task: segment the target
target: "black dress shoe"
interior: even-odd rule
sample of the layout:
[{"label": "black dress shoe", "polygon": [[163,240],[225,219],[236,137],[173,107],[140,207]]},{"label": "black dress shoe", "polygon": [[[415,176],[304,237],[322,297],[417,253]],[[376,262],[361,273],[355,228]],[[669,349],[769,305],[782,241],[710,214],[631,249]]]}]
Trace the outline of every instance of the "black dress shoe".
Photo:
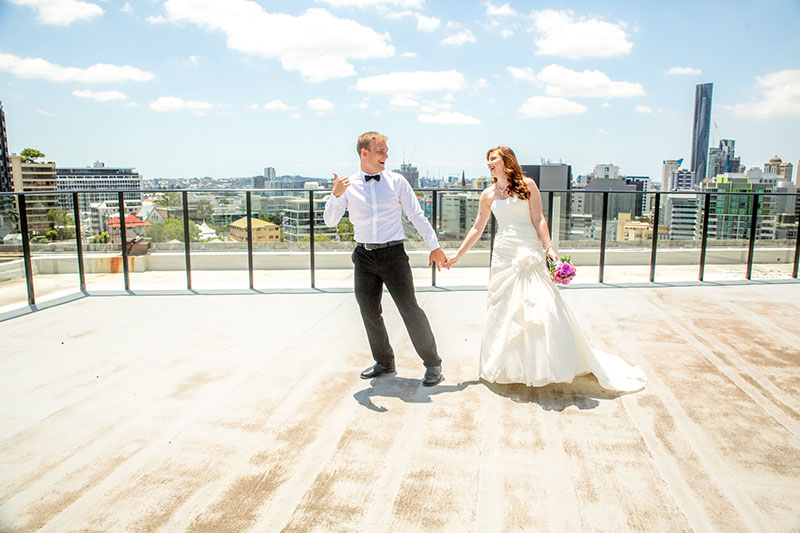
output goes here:
[{"label": "black dress shoe", "polygon": [[362,371],[360,375],[362,379],[371,379],[383,375],[383,374],[394,373],[396,372],[394,365],[390,366],[386,366],[380,363],[376,363],[375,365]]},{"label": "black dress shoe", "polygon": [[436,385],[445,379],[442,373],[442,366],[432,366],[427,368],[422,383],[424,386],[429,387]]}]

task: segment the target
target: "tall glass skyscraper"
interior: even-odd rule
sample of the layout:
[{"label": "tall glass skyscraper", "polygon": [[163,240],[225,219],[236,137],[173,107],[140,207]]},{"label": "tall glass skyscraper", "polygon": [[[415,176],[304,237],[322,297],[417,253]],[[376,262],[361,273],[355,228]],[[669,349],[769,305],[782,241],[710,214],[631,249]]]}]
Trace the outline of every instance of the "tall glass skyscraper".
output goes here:
[{"label": "tall glass skyscraper", "polygon": [[709,83],[696,85],[695,99],[691,161],[691,165],[690,169],[693,173],[697,182],[701,181],[706,175],[710,128],[712,96],[713,83]]}]

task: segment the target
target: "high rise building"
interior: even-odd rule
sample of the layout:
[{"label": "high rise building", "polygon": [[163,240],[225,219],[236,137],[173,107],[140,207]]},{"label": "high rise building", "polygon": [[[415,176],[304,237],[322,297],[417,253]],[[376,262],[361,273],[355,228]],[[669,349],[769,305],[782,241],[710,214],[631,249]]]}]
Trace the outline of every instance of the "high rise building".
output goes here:
[{"label": "high rise building", "polygon": [[[567,164],[546,162],[540,165],[520,165],[524,175],[534,180],[540,190],[544,192],[555,190],[571,190],[572,180],[572,166]],[[571,202],[570,193],[542,194],[543,211],[546,215],[549,211],[551,198],[555,197],[559,207],[558,213],[554,208],[554,220],[549,221],[551,233],[554,239],[568,239],[570,230],[569,225],[571,209]]]},{"label": "high rise building", "polygon": [[593,179],[585,188],[586,191],[597,191],[593,194],[587,194],[584,203],[584,212],[591,215],[594,220],[602,220],[602,215],[603,195],[598,193],[601,191],[610,191],[608,203],[608,220],[613,220],[617,218],[620,213],[631,213],[635,212],[637,201],[636,194],[622,193],[622,191],[628,191],[635,192],[637,187],[633,184],[627,184],[624,179],[601,179]]},{"label": "high rise building", "polygon": [[400,169],[393,169],[393,171],[401,174],[405,177],[412,187],[413,188],[419,188],[420,185],[419,180],[419,173],[418,168],[414,166],[410,163],[403,162]]},{"label": "high rise building", "polygon": [[13,192],[13,184],[11,171],[11,167],[6,130],[4,109],[0,101],[0,192]]},{"label": "high rise building", "polygon": [[701,227],[700,202],[697,195],[682,195],[666,195],[666,224],[668,228],[669,236],[669,240],[695,240]]},{"label": "high rise building", "polygon": [[[56,168],[56,188],[60,191],[93,191],[79,193],[78,202],[83,230],[92,234],[101,232],[101,227],[96,225],[96,220],[91,215],[91,204],[109,202],[118,203],[118,190],[138,192],[125,192],[126,213],[135,208],[139,210],[142,206],[142,178],[134,168],[116,168],[106,167],[103,162],[97,161],[90,167],[82,167]],[[69,194],[59,194],[58,199],[59,207],[71,215],[73,208],[73,197]]]},{"label": "high rise building", "polygon": [[[716,239],[749,239],[752,209],[752,196],[748,194],[732,194],[720,195],[712,194],[710,202],[709,223],[709,237]],[[761,182],[741,174],[735,175],[727,174],[702,182],[701,190],[708,192],[748,193],[759,192],[770,193],[773,189],[772,184],[768,182]],[[775,232],[775,197],[765,193],[761,198],[758,214],[757,231],[756,238],[773,239]]]},{"label": "high rise building", "polygon": [[635,210],[631,215],[639,217],[646,213],[649,213],[653,211],[653,206],[654,196],[647,193],[653,190],[652,182],[650,178],[645,176],[628,176],[624,178],[627,184],[634,185],[639,193],[635,195],[637,204],[636,202]]},{"label": "high rise building", "polygon": [[265,176],[253,176],[251,180],[251,189],[262,189],[266,188],[267,177]]},{"label": "high rise building", "polygon": [[[11,155],[12,178],[15,192],[56,191],[56,178],[55,163],[51,162],[45,163],[35,163],[23,162],[21,156]],[[28,226],[30,231],[36,234],[42,234],[53,228],[55,224],[46,216],[50,210],[59,208],[57,197],[54,193],[53,195],[28,195],[26,198]]]},{"label": "high rise building", "polygon": [[592,171],[589,176],[589,181],[596,179],[616,179],[620,178],[619,170],[620,168],[618,165],[610,164],[600,164],[596,165]]},{"label": "high rise building", "polygon": [[662,164],[662,168],[661,185],[662,189],[668,190],[667,186],[670,173],[680,168],[683,162],[683,158],[675,160],[664,160]]},{"label": "high rise building", "polygon": [[693,125],[692,149],[690,169],[694,174],[696,182],[702,181],[707,172],[707,161],[710,127],[713,84],[710,83],[696,85]]},{"label": "high rise building", "polygon": [[272,167],[266,167],[264,170],[264,177],[269,180],[272,180],[276,178],[276,172],[274,168]]},{"label": "high rise building", "polygon": [[735,156],[735,141],[730,139],[720,139],[718,147],[713,147],[709,149],[707,174],[706,178],[712,178],[718,175],[726,173],[736,173],[740,172],[741,158]]},{"label": "high rise building", "polygon": [[667,180],[663,187],[665,191],[683,191],[696,190],[694,174],[688,170],[679,168],[674,170],[667,176]]}]

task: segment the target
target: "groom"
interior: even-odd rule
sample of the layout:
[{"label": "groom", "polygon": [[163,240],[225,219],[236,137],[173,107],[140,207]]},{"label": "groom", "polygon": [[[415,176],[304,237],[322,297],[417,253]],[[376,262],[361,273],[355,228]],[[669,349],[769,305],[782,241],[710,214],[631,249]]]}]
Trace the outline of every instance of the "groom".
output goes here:
[{"label": "groom", "polygon": [[435,232],[426,218],[410,185],[403,175],[385,170],[385,162],[388,157],[387,137],[375,132],[368,132],[360,135],[356,147],[360,158],[360,170],[348,177],[334,174],[334,186],[324,211],[324,221],[329,228],[336,226],[347,209],[354,228],[354,236],[357,243],[352,255],[355,268],[354,281],[355,295],[359,305],[375,364],[360,374],[364,380],[395,372],[395,358],[382,317],[381,297],[385,284],[400,313],[415,349],[422,359],[426,369],[422,382],[424,386],[434,386],[444,379],[434,337],[425,313],[416,302],[411,268],[403,244],[404,236],[401,217],[403,211],[430,248],[429,266],[435,263],[439,269],[446,260],[446,256],[439,246]]}]

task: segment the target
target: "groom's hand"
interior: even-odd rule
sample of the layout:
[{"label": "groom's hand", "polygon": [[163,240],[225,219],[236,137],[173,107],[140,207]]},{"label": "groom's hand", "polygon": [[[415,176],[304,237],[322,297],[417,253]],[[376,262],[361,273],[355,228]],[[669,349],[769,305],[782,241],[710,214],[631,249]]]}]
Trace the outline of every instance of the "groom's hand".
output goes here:
[{"label": "groom's hand", "polygon": [[438,271],[441,271],[441,266],[447,261],[447,257],[441,248],[436,249],[431,251],[429,257],[429,266],[431,266],[435,263]]},{"label": "groom's hand", "polygon": [[333,172],[334,179],[334,183],[332,193],[337,198],[341,196],[350,184],[349,177],[345,176],[340,176]]}]

